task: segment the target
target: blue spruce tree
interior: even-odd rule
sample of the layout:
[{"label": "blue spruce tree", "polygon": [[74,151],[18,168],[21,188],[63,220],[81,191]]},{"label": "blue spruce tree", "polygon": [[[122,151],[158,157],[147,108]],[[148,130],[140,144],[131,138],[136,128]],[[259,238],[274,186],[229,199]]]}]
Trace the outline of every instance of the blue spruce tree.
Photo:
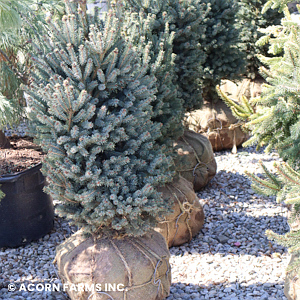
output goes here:
[{"label": "blue spruce tree", "polygon": [[61,200],[57,210],[60,216],[69,218],[70,222],[81,227],[87,232],[123,236],[141,236],[156,223],[156,217],[169,212],[169,202],[161,198],[155,187],[171,181],[174,174],[170,171],[171,159],[164,154],[156,142],[161,135],[161,123],[154,122],[152,104],[156,99],[156,78],[148,72],[149,66],[146,59],[141,65],[139,50],[147,57],[148,48],[134,49],[133,45],[125,41],[122,32],[122,21],[110,12],[102,20],[96,10],[94,15],[87,15],[84,4],[78,7],[77,3],[66,1],[66,15],[59,21],[48,20],[51,31],[44,39],[43,47],[38,47],[34,56],[35,68],[31,75],[31,86],[25,90],[29,95],[30,116],[33,124],[32,131],[47,155],[43,165],[43,170],[48,179],[49,184],[46,190],[55,199]]},{"label": "blue spruce tree", "polygon": [[[199,42],[202,35],[204,35],[206,28],[203,23],[208,12],[209,8],[198,0],[171,1],[155,0],[150,1],[140,0],[123,0],[126,8],[137,12],[141,12],[146,15],[155,15],[155,22],[152,28],[152,33],[153,37],[163,35],[167,26],[172,33],[173,38],[172,49],[169,45],[167,48],[169,53],[173,52],[173,61],[172,66],[175,72],[171,81],[177,87],[179,100],[183,101],[182,107],[182,111],[179,116],[183,117],[184,112],[202,106],[202,96],[201,79],[203,76],[203,71],[202,64],[205,60],[205,54]],[[174,111],[172,116],[178,116],[178,112]],[[174,99],[170,101],[167,102],[174,103]],[[166,53],[165,57],[170,54]]]},{"label": "blue spruce tree", "polygon": [[236,19],[239,8],[237,1],[233,0],[202,0],[201,2],[207,4],[211,8],[203,24],[206,28],[205,34],[201,36],[199,42],[206,55],[206,59],[203,64],[204,74],[202,82],[203,90],[203,99],[210,102],[216,102],[220,100],[216,91],[216,86],[220,84],[222,79],[227,79],[232,80],[240,78],[245,69],[245,58],[239,46],[240,40],[240,34],[241,28],[239,28]]},{"label": "blue spruce tree", "polygon": [[[170,30],[170,26],[167,20],[167,15],[165,11],[166,3],[154,1],[145,6],[140,3],[140,6],[136,5],[134,1],[125,1],[123,15],[126,40],[140,49],[146,42],[148,49],[148,56],[142,55],[141,60],[141,64],[149,63],[148,75],[157,77],[155,85],[157,89],[156,98],[152,103],[153,107],[153,121],[162,123],[162,136],[159,140],[160,145],[164,146],[169,153],[173,141],[183,134],[183,128],[182,121],[184,113],[183,102],[178,93],[178,85],[176,84],[175,63],[175,55],[173,52],[173,44],[175,32]],[[119,12],[121,3],[119,3]]]},{"label": "blue spruce tree", "polygon": [[237,16],[237,25],[241,30],[240,34],[241,42],[241,49],[246,55],[247,68],[246,71],[245,76],[252,79],[260,78],[259,68],[262,64],[256,55],[261,54],[265,56],[271,56],[268,52],[268,47],[265,45],[256,45],[256,43],[263,34],[260,30],[271,26],[280,24],[280,20],[284,15],[276,10],[270,9],[262,13],[262,9],[267,0],[239,0],[239,10]]}]

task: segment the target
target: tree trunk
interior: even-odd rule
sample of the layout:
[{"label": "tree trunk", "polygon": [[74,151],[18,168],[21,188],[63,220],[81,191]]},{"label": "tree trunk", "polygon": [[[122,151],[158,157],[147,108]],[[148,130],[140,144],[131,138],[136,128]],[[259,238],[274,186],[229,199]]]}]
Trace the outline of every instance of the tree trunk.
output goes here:
[{"label": "tree trunk", "polygon": [[8,139],[5,135],[3,131],[1,129],[0,132],[0,149],[7,149],[11,148],[11,145]]}]

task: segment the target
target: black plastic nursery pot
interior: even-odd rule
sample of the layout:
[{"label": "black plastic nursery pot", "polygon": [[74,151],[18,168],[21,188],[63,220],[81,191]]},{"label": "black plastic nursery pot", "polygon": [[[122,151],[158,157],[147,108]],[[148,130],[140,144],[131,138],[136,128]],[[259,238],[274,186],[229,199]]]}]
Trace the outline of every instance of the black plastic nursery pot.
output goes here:
[{"label": "black plastic nursery pot", "polygon": [[38,239],[49,232],[53,228],[54,220],[54,210],[52,198],[42,191],[45,184],[45,179],[40,170],[42,166],[41,163],[27,170],[14,174],[4,175],[0,177],[0,188],[5,193],[5,197],[0,202],[0,247],[14,247],[24,245]]}]

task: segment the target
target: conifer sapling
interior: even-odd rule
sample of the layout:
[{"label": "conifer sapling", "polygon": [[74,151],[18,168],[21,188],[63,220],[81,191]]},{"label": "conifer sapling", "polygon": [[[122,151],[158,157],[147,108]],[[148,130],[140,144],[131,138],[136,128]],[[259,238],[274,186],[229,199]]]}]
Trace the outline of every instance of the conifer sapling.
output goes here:
[{"label": "conifer sapling", "polygon": [[[30,116],[33,124],[32,131],[47,155],[43,165],[43,171],[47,176],[49,184],[46,190],[55,199],[60,200],[57,210],[60,216],[67,217],[72,223],[81,227],[87,232],[123,236],[141,236],[155,224],[157,216],[168,212],[169,203],[157,194],[156,187],[172,180],[173,174],[170,170],[170,158],[164,155],[156,143],[161,134],[160,129],[161,123],[151,121],[153,116],[152,103],[155,99],[156,87],[156,77],[147,74],[148,63],[140,64],[138,49],[134,50],[131,44],[126,43],[121,34],[122,22],[110,11],[104,19],[100,19],[96,9],[95,15],[89,15],[73,2],[65,1],[67,14],[59,21],[48,20],[51,30],[50,34],[44,38],[44,49],[38,48],[34,57],[35,67],[30,87],[25,90],[29,95]],[[146,57],[150,48],[146,46],[141,50]]]},{"label": "conifer sapling", "polygon": [[[138,4],[134,1],[124,1],[124,10],[123,14],[124,24],[124,33],[127,41],[139,49],[146,43],[149,47],[149,55],[141,57],[141,63],[149,63],[148,75],[157,77],[155,84],[157,89],[156,98],[152,103],[153,109],[153,121],[162,123],[162,136],[158,141],[162,147],[166,146],[166,151],[169,152],[173,141],[183,134],[183,126],[181,121],[183,117],[184,112],[182,99],[178,95],[178,87],[176,83],[175,64],[175,55],[173,52],[173,45],[175,32],[170,30],[169,22],[167,20],[167,15],[165,11],[166,6],[165,2],[153,1],[146,7],[140,3]],[[120,12],[121,2],[118,6]]]},{"label": "conifer sapling", "polygon": [[168,47],[167,50],[174,52],[175,58],[173,67],[175,71],[175,75],[172,82],[177,86],[178,92],[178,96],[183,102],[183,106],[181,116],[182,117],[184,112],[192,109],[201,107],[202,103],[202,98],[201,79],[203,75],[202,63],[205,59],[205,54],[199,42],[200,38],[204,35],[206,29],[203,24],[210,7],[203,4],[198,0],[171,1],[157,0],[145,1],[147,0],[124,0],[125,6],[130,9],[150,15],[156,15],[155,27],[152,28],[152,34],[159,36],[165,32],[165,27],[168,26],[174,35],[172,48]]},{"label": "conifer sapling", "polygon": [[203,65],[204,74],[202,83],[203,89],[203,99],[210,102],[217,102],[219,99],[215,87],[219,85],[222,79],[227,79],[231,80],[238,79],[244,71],[245,65],[244,55],[239,47],[240,39],[239,40],[240,30],[241,30],[236,22],[236,16],[239,8],[237,2],[233,0],[204,0],[200,2],[210,5],[211,8],[205,20],[206,31],[199,42],[204,50],[206,55],[206,59]]}]

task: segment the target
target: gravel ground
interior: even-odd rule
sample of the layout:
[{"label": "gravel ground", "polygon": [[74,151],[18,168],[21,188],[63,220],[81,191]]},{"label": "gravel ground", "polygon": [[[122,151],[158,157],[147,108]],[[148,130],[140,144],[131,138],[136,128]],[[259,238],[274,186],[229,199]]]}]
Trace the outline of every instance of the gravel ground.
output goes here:
[{"label": "gravel ground", "polygon": [[19,125],[18,126],[10,127],[8,124],[6,128],[4,128],[4,132],[6,136],[10,136],[15,135],[22,136],[22,137],[27,135],[27,126],[25,121],[21,121]]},{"label": "gravel ground", "polygon": [[[275,153],[267,154],[260,152],[256,152],[251,147],[239,150],[237,154],[232,154],[228,151],[215,154],[218,166],[218,173],[205,189],[198,194],[205,210],[206,222],[201,232],[188,244],[171,248],[172,281],[171,294],[166,300],[196,299],[228,299],[232,300],[253,299],[286,299],[283,292],[284,276],[289,257],[285,248],[269,241],[265,236],[265,230],[269,229],[282,234],[288,231],[287,217],[287,208],[282,204],[277,204],[273,197],[263,197],[254,193],[251,189],[250,182],[244,174],[245,170],[258,174],[261,170],[257,161],[262,160],[268,167],[272,166],[273,162],[279,160]],[[13,249],[0,249],[0,299],[54,299],[69,299],[66,295],[62,293],[39,291],[17,291],[22,283],[60,283],[52,262],[55,255],[55,247],[71,234],[76,228],[70,228],[64,220],[56,217],[54,230],[48,235],[38,241],[26,246]],[[8,291],[9,284],[15,284],[16,291]]]},{"label": "gravel ground", "polygon": [[275,153],[268,154],[255,152],[253,146],[245,149],[241,148],[236,155],[223,151],[215,154],[218,168],[218,173],[205,189],[198,194],[204,207],[206,219],[202,232],[188,244],[175,248],[171,248],[172,282],[171,294],[168,300],[193,299],[226,299],[230,300],[251,299],[286,299],[283,292],[284,285],[285,270],[289,260],[289,256],[285,248],[267,239],[265,235],[265,229],[271,229],[275,232],[282,234],[288,231],[287,217],[287,208],[282,204],[277,204],[274,197],[264,197],[256,194],[251,189],[251,184],[249,180],[244,174],[246,170],[257,174],[261,173],[261,168],[258,163],[260,159],[271,169],[274,162],[280,160]]}]

